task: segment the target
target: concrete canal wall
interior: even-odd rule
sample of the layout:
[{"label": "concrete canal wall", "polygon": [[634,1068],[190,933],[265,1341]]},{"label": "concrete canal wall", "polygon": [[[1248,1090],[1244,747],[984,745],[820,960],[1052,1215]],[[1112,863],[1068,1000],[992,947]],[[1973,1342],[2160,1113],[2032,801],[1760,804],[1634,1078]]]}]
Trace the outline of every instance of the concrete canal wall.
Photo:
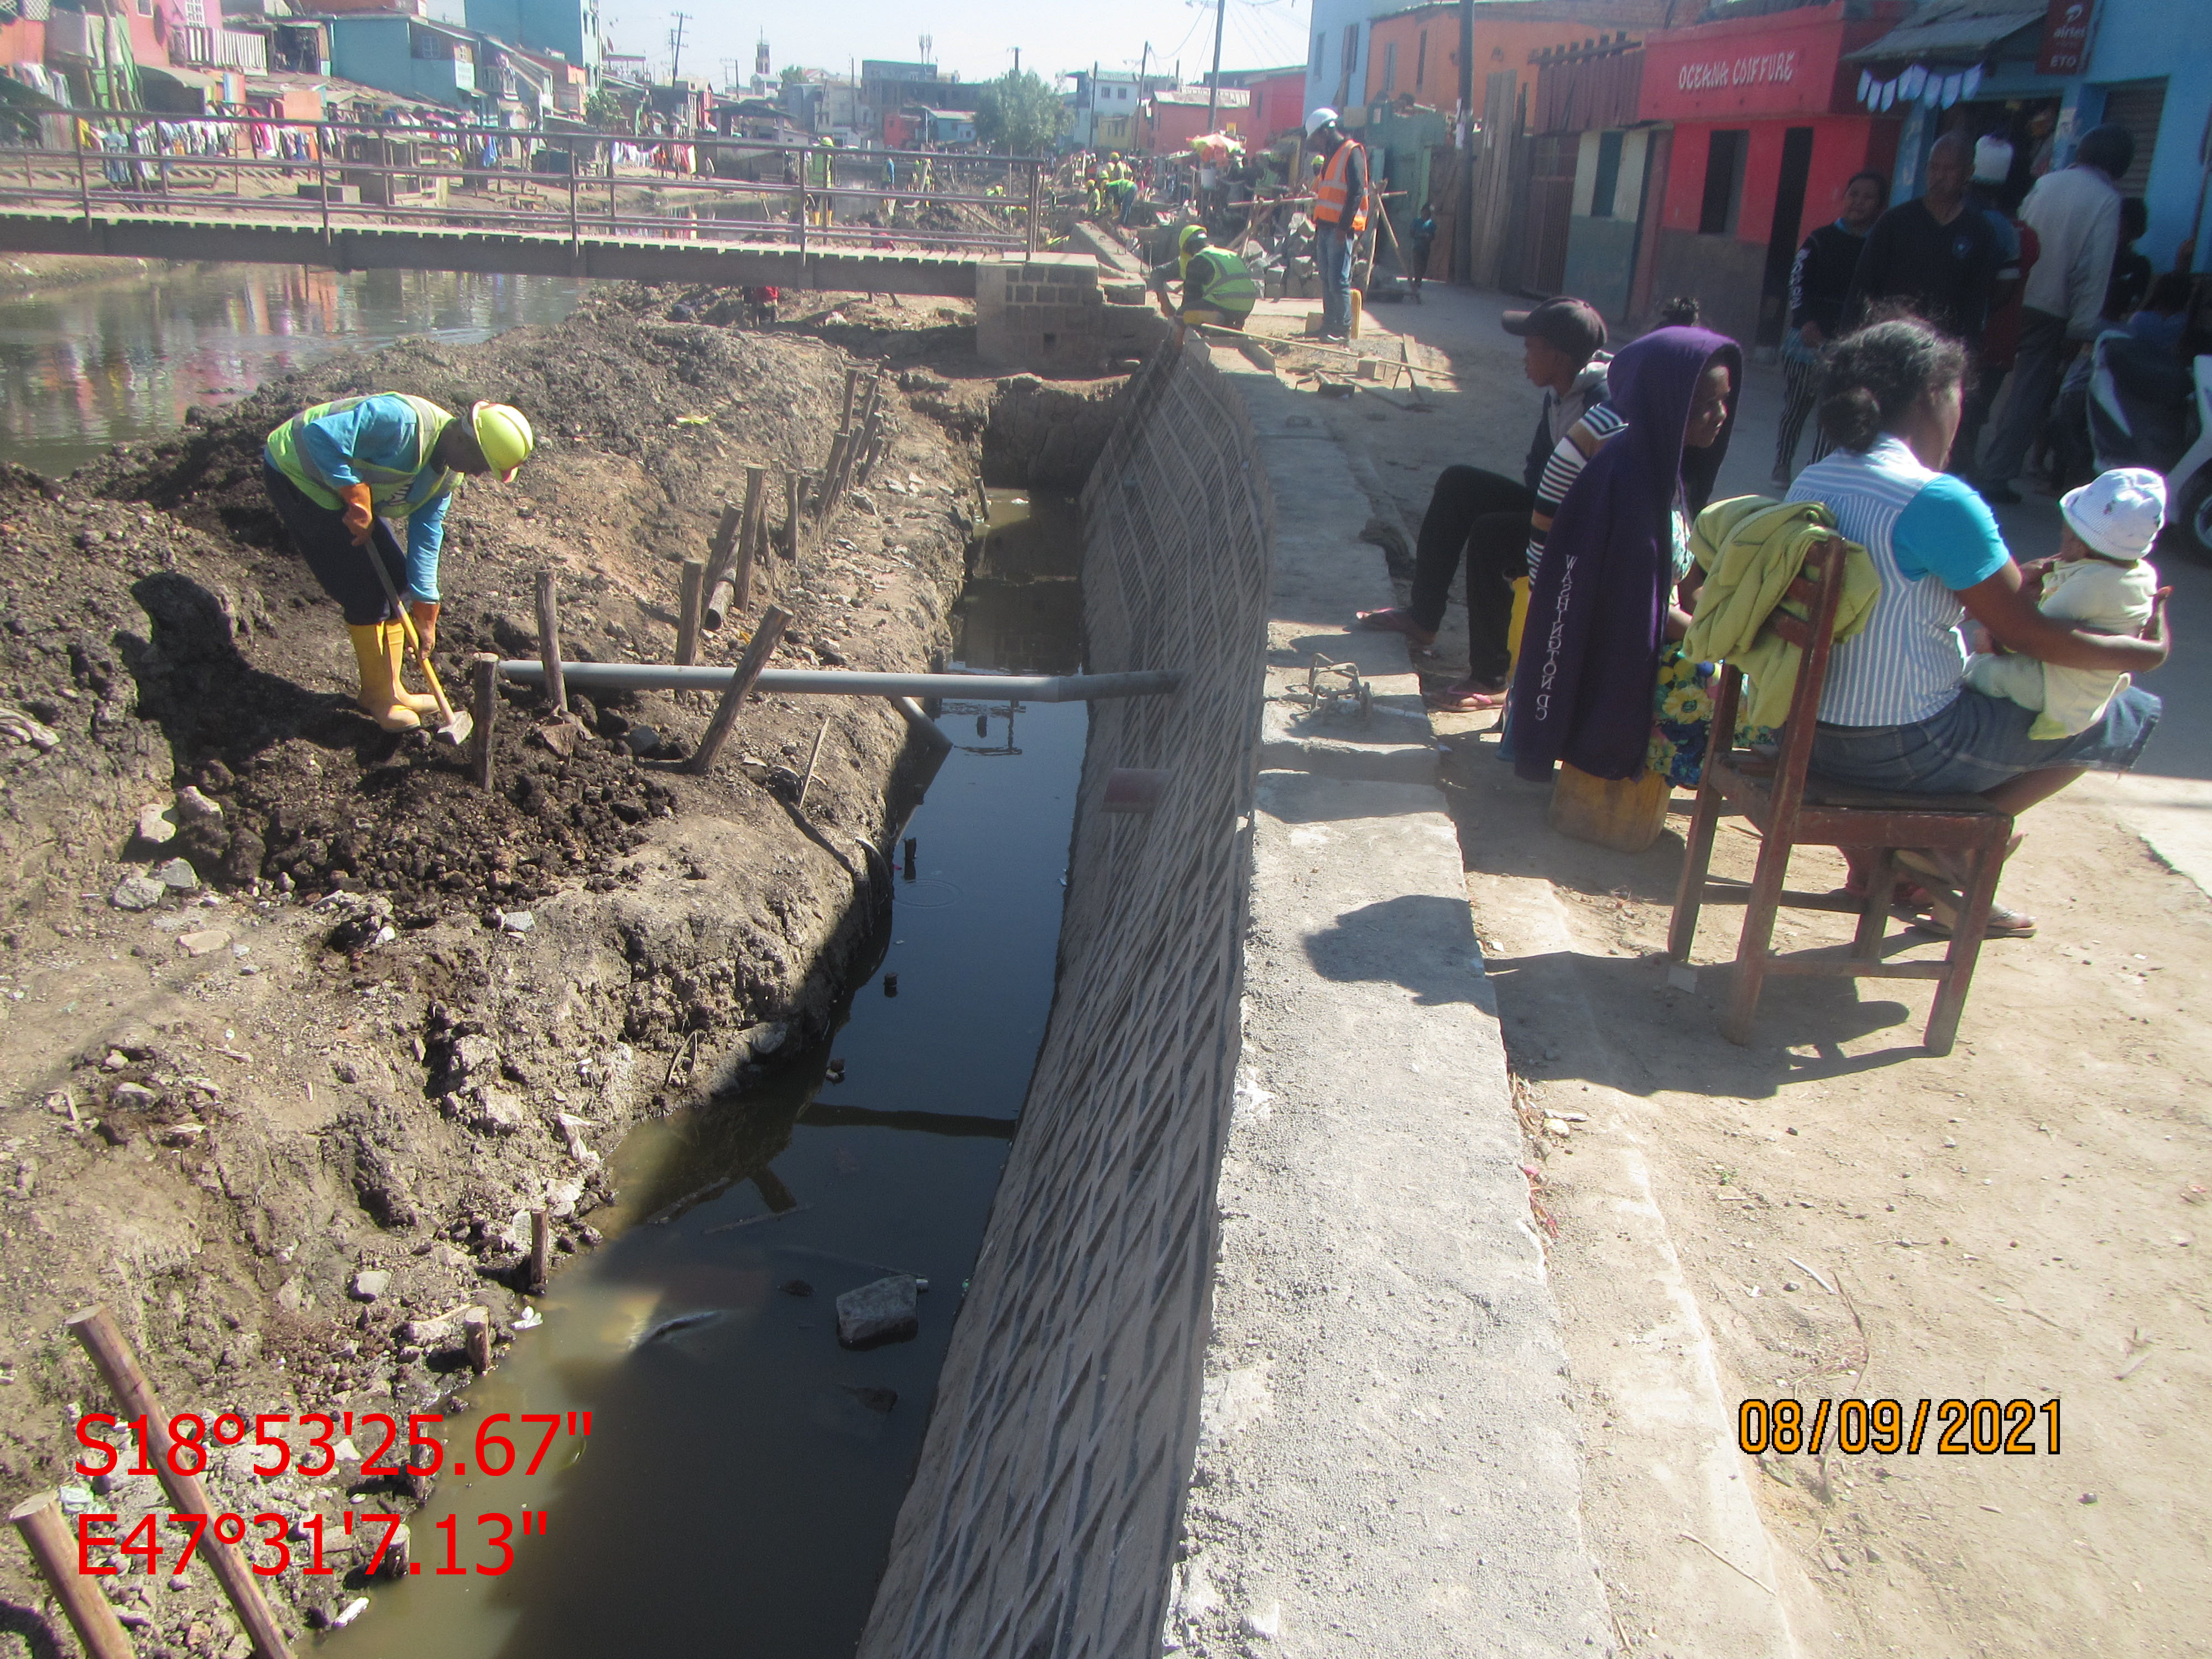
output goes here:
[{"label": "concrete canal wall", "polygon": [[[1121,416],[1085,490],[1085,604],[1090,669],[1176,668],[1186,677],[1177,696],[1094,703],[1075,834],[1054,1011],[934,1406],[932,1425],[860,1653],[866,1659],[1027,1659],[1043,1655],[1133,1655],[1155,1651],[1195,1437],[1217,1225],[1213,1200],[1234,1084],[1273,507],[1243,404],[1200,354],[1158,356],[1126,392]],[[1109,775],[1127,768],[1165,769],[1165,787],[1149,813],[1106,810]]]}]

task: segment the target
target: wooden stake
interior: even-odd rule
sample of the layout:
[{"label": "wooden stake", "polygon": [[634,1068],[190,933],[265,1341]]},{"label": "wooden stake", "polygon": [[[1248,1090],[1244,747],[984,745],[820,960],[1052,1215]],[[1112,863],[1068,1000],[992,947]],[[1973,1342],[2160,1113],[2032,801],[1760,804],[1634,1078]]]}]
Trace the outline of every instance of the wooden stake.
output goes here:
[{"label": "wooden stake", "polygon": [[800,551],[801,515],[803,495],[803,474],[794,471],[785,475],[787,516],[782,550],[786,559],[796,561]]},{"label": "wooden stake", "polygon": [[767,605],[738,668],[686,769],[694,774],[705,775],[711,770],[715,757],[733,728],[744,702],[793,617],[780,606]]},{"label": "wooden stake", "polygon": [[544,672],[544,689],[551,708],[557,714],[568,712],[560,647],[558,611],[552,571],[546,570],[538,572],[536,580],[536,608],[539,637],[539,652]]},{"label": "wooden stake", "polygon": [[825,714],[817,730],[797,799],[796,810],[802,813],[831,720],[831,715]]},{"label": "wooden stake", "polygon": [[549,1279],[551,1238],[550,1212],[542,1207],[532,1212],[532,1243],[528,1291],[534,1295],[544,1295]]},{"label": "wooden stake", "polygon": [[475,724],[475,747],[471,766],[475,781],[479,787],[489,792],[494,786],[494,739],[500,699],[498,695],[499,659],[495,654],[479,653],[471,656],[472,710]]},{"label": "wooden stake", "polygon": [[760,465],[748,465],[746,488],[732,582],[734,605],[741,612],[748,608],[756,552],[760,543],[765,517],[767,468]]},{"label": "wooden stake", "polygon": [[860,377],[859,368],[848,368],[846,374],[840,420],[841,428],[851,426],[855,394]]},{"label": "wooden stake", "polygon": [[[177,1474],[172,1466],[170,1419],[141,1371],[129,1346],[104,1305],[94,1304],[71,1315],[65,1323],[89,1354],[116,1400],[124,1420],[146,1419],[146,1451],[176,1511],[204,1516],[213,1514],[198,1477]],[[255,1650],[256,1659],[290,1659],[290,1650],[250,1568],[233,1547],[222,1542],[210,1528],[201,1541],[199,1554],[207,1561]]]},{"label": "wooden stake", "polygon": [[703,561],[686,560],[682,565],[679,617],[676,662],[683,666],[696,665],[704,604],[706,565]]},{"label": "wooden stake", "polygon": [[492,1352],[492,1334],[489,1310],[480,1305],[465,1309],[462,1316],[465,1346],[469,1364],[475,1373],[481,1376],[490,1369]]},{"label": "wooden stake", "polygon": [[710,592],[729,563],[743,520],[744,510],[739,503],[733,501],[726,505],[710,545],[706,562],[704,588]]},{"label": "wooden stake", "polygon": [[88,1659],[132,1659],[132,1648],[122,1626],[99,1587],[97,1579],[80,1575],[78,1546],[58,1504],[57,1493],[51,1490],[33,1495],[15,1507],[9,1518],[20,1532],[49,1588],[60,1603]]},{"label": "wooden stake", "polygon": [[840,432],[834,439],[821,480],[816,503],[816,516],[818,522],[826,522],[835,508],[838,479],[845,453],[854,435],[848,430]]}]

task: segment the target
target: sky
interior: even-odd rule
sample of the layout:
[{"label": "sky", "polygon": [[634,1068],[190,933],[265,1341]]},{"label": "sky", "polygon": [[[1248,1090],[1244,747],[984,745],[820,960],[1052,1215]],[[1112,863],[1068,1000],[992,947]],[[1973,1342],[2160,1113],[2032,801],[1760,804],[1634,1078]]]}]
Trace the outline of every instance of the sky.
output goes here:
[{"label": "sky", "polygon": [[[771,74],[793,63],[842,72],[861,58],[915,61],[921,33],[933,37],[933,61],[966,80],[992,79],[1014,67],[1013,48],[1021,47],[1021,68],[1048,76],[1091,66],[1134,72],[1148,40],[1154,66],[1181,64],[1185,81],[1195,80],[1210,67],[1215,11],[1214,0],[1118,0],[1111,5],[1078,4],[1073,0],[844,0],[805,7],[737,0],[602,0],[603,29],[618,52],[647,54],[657,75],[666,72],[675,11],[692,12],[684,27],[683,72],[726,82],[728,59],[739,59],[739,76],[750,76],[757,40],[765,36],[771,49]],[[1222,61],[1224,70],[1302,64],[1307,57],[1311,0],[1226,0]]]}]

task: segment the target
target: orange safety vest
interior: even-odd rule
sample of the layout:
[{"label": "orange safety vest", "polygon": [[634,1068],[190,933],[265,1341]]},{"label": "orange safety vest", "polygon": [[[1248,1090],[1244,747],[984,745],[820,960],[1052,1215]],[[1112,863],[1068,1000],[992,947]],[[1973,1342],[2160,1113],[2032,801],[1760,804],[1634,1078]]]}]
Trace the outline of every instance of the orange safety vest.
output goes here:
[{"label": "orange safety vest", "polygon": [[[1317,223],[1339,224],[1344,221],[1348,197],[1347,180],[1349,155],[1358,147],[1348,138],[1328,157],[1315,186],[1316,201],[1313,216]],[[1362,198],[1351,210],[1350,234],[1362,234],[1367,225],[1367,204],[1364,192]]]}]

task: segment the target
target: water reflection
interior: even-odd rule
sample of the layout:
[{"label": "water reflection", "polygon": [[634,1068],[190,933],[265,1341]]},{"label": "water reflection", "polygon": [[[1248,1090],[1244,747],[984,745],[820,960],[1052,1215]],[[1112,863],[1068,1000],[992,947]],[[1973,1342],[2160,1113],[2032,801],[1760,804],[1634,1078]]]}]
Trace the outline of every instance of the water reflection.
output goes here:
[{"label": "water reflection", "polygon": [[337,272],[301,267],[216,264],[169,266],[143,279],[65,288],[0,300],[0,458],[61,476],[117,443],[161,435],[180,424],[187,410],[246,395],[261,384],[337,350],[374,349],[414,335],[459,344],[477,341],[516,325],[560,321],[574,307],[586,284],[571,279],[416,271]]}]

